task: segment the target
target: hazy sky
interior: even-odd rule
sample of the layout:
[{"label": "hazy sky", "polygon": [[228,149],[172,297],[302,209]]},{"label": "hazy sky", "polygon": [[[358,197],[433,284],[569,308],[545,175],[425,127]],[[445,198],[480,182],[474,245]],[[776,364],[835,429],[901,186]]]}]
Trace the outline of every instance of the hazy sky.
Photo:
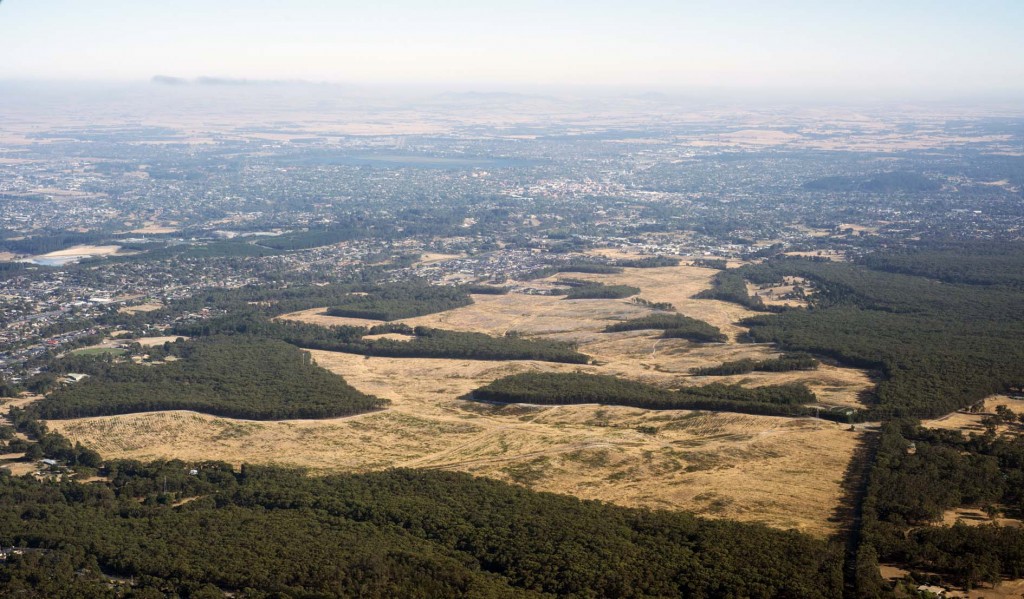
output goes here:
[{"label": "hazy sky", "polygon": [[507,0],[502,2],[443,0],[177,0],[169,3],[144,0],[4,0],[0,6],[0,79],[147,79],[157,74],[185,77],[208,76],[259,79],[298,79],[361,83],[450,83],[462,85],[604,85],[662,89],[701,87],[1015,91],[1024,90],[1024,0],[798,0],[755,0],[703,2],[680,0]]}]

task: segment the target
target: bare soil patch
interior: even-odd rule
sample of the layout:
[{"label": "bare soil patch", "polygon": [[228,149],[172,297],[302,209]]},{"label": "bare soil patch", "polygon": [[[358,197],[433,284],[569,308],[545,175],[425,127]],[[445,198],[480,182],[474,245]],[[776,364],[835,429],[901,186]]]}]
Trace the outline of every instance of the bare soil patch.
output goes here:
[{"label": "bare soil patch", "polygon": [[160,346],[167,342],[173,343],[178,339],[188,339],[188,337],[182,336],[160,336],[156,337],[144,337],[136,339],[135,341],[144,347]]},{"label": "bare soil patch", "polygon": [[100,246],[80,245],[69,248],[48,253],[37,257],[38,258],[47,258],[99,256],[111,255],[117,253],[121,246],[113,245]]}]

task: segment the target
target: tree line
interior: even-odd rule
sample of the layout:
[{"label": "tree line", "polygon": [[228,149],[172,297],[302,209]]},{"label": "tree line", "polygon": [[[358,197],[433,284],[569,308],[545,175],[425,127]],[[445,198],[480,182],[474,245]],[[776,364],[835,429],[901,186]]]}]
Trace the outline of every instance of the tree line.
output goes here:
[{"label": "tree line", "polygon": [[752,372],[782,372],[802,370],[816,370],[820,362],[811,355],[804,353],[788,353],[776,358],[762,360],[744,359],[725,362],[716,366],[691,368],[690,372],[697,376],[724,376],[740,374],[746,374]]},{"label": "tree line", "polygon": [[679,314],[663,313],[648,315],[611,324],[605,327],[604,332],[618,332],[640,330],[662,330],[664,338],[682,338],[698,342],[726,342],[728,338],[720,329],[703,321]]},{"label": "tree line", "polygon": [[591,403],[626,406],[657,410],[680,409],[722,411],[762,415],[791,416],[803,417],[814,416],[842,421],[859,418],[856,412],[852,415],[824,412],[805,405],[816,401],[815,395],[803,384],[793,383],[752,388],[716,383],[671,390],[613,376],[582,373],[554,373],[528,372],[503,377],[473,391],[470,397],[480,401],[550,405],[566,405]]},{"label": "tree line", "polygon": [[639,294],[641,290],[637,287],[628,285],[608,285],[600,283],[587,282],[587,284],[577,285],[570,287],[565,296],[564,300],[599,299],[622,299]]},{"label": "tree line", "polygon": [[439,286],[403,283],[370,288],[357,294],[350,294],[333,303],[324,313],[330,316],[350,317],[389,321],[431,314],[469,305],[474,301],[467,291],[458,287]]},{"label": "tree line", "polygon": [[[328,327],[286,320],[272,320],[247,314],[239,314],[175,327],[174,333],[187,336],[205,336],[221,334],[244,334],[283,341],[301,348],[348,353],[370,356],[405,358],[440,358],[486,360],[531,360],[583,364],[590,362],[589,356],[578,352],[574,344],[546,339],[524,338],[512,331],[498,338],[481,333],[454,331],[422,327],[410,327],[401,323],[389,323],[373,327],[339,326]],[[366,339],[366,336],[389,332],[409,335],[408,341],[384,338]]]},{"label": "tree line", "polygon": [[745,272],[738,269],[725,269],[718,272],[712,280],[712,287],[696,294],[693,298],[702,299],[713,299],[735,303],[756,311],[768,311],[769,309],[759,297],[749,295],[747,288],[747,283],[744,277]]}]

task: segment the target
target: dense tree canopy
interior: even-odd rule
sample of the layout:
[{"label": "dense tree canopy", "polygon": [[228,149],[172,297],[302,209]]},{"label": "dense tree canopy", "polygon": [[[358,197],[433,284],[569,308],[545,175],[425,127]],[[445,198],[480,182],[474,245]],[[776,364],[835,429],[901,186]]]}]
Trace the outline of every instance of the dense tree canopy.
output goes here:
[{"label": "dense tree canopy", "polygon": [[692,368],[691,373],[698,376],[724,376],[749,373],[754,371],[765,372],[784,372],[800,370],[815,370],[819,365],[819,361],[808,354],[800,353],[791,353],[772,359],[762,360],[744,359],[726,362],[715,366],[708,367]]},{"label": "dense tree canopy", "polygon": [[325,313],[331,316],[362,318],[388,321],[425,315],[444,311],[472,304],[472,299],[469,293],[461,288],[418,284],[398,284],[369,288],[365,291],[351,294],[332,305]]},{"label": "dense tree canopy", "polygon": [[628,285],[607,285],[599,283],[587,283],[570,287],[565,297],[566,300],[592,299],[623,299],[640,293],[640,289],[636,287]]},{"label": "dense tree canopy", "polygon": [[615,332],[652,329],[663,331],[663,336],[667,338],[684,338],[692,341],[703,342],[725,342],[728,338],[718,328],[703,321],[678,314],[663,313],[650,315],[611,324],[605,327],[605,332]]},{"label": "dense tree canopy", "polygon": [[[383,357],[440,358],[487,360],[534,360],[582,364],[590,361],[589,357],[578,352],[572,344],[556,341],[521,337],[513,333],[495,337],[480,333],[442,330],[425,327],[410,327],[397,322],[371,328],[347,326],[324,327],[318,325],[285,320],[269,320],[249,315],[230,316],[176,328],[179,334],[193,336],[240,333],[281,340],[303,348]],[[409,339],[364,338],[368,335],[395,332],[408,335]]]},{"label": "dense tree canopy", "polygon": [[[0,565],[0,580],[7,589],[31,597],[124,596],[128,589],[154,591],[154,595],[213,596],[230,591],[241,597],[679,597],[835,597],[841,582],[839,550],[825,542],[756,525],[696,519],[686,514],[635,510],[532,491],[501,483],[453,473],[403,470],[312,479],[297,471],[245,466],[240,473],[221,463],[187,464],[173,461],[152,463],[112,462],[106,468],[110,482],[48,484],[0,475],[0,546],[26,546],[26,553]],[[108,585],[109,576],[125,578],[125,585]]]},{"label": "dense tree canopy", "polygon": [[[671,390],[612,376],[581,373],[551,373],[529,372],[504,377],[474,391],[472,397],[478,400],[506,403],[522,403],[552,405],[564,405],[588,403],[629,406],[647,409],[689,409],[727,411],[753,414],[791,416],[816,416],[820,411],[802,405],[816,401],[815,395],[802,384],[787,384],[751,388],[717,383]],[[839,416],[821,413],[822,417],[840,418]]]},{"label": "dense tree canopy", "polygon": [[[744,321],[755,341],[778,343],[785,349],[825,355],[859,367],[879,370],[885,375],[877,390],[879,405],[874,408],[877,417],[904,416],[933,417],[970,404],[988,395],[1024,386],[1024,311],[1024,292],[1008,286],[943,283],[920,276],[874,270],[860,265],[796,259],[782,259],[720,273],[726,282],[740,276],[761,284],[773,284],[788,276],[800,276],[814,283],[811,309],[788,309],[778,314],[755,317]],[[963,259],[973,261],[970,253]]]},{"label": "dense tree canopy", "polygon": [[316,365],[308,353],[283,342],[240,335],[228,337],[220,336],[168,344],[165,354],[175,360],[160,364],[113,363],[94,359],[88,378],[55,391],[31,407],[42,418],[69,418],[164,410],[188,409],[220,416],[266,420],[296,418],[323,418],[344,416],[378,409],[387,404],[386,400],[366,395],[349,386],[342,378]]},{"label": "dense tree canopy", "polygon": [[[1024,508],[1024,436],[991,434],[964,436],[958,431],[929,430],[907,422],[893,422],[885,426],[880,438],[877,459],[871,474],[863,511],[863,551],[877,561],[899,564],[907,569],[939,575],[946,581],[968,586],[1024,577],[1024,529],[991,524],[978,526],[958,525],[950,527],[940,524],[946,510],[965,507],[1007,511],[1010,515],[1020,517]],[[859,582],[865,589],[877,585],[877,569],[873,575],[866,573]]]}]

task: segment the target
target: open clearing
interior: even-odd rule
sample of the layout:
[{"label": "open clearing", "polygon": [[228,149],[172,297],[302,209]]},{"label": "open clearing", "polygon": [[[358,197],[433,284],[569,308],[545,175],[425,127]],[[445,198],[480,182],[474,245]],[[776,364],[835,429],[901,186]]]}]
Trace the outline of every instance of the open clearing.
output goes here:
[{"label": "open clearing", "polygon": [[[969,591],[954,586],[933,586],[921,585],[916,588],[920,590],[926,590],[936,596],[942,596],[952,599],[1020,599],[1024,594],[1024,579],[1016,579],[1014,580],[1005,580],[991,586],[986,583],[981,583],[976,587]],[[911,571],[892,565],[880,565],[880,573],[883,578],[890,581],[902,580],[911,574]]]},{"label": "open clearing", "polygon": [[1022,528],[1022,523],[1020,519],[1006,517],[1004,512],[1001,508],[992,517],[983,510],[975,508],[955,508],[957,509],[948,510],[943,514],[942,523],[947,526],[952,526],[958,522],[968,526],[979,526],[995,524],[995,525],[1016,528]]},{"label": "open clearing", "polygon": [[115,356],[125,354],[126,350],[120,348],[108,347],[88,347],[70,351],[70,353],[76,355],[110,355]]},{"label": "open clearing", "polygon": [[160,346],[168,342],[173,343],[179,339],[189,340],[187,336],[159,336],[157,337],[144,337],[133,340],[144,347],[149,347]]},{"label": "open clearing", "polygon": [[134,229],[128,232],[138,234],[168,234],[178,232],[178,228],[169,226],[165,226],[157,224],[146,224],[145,226]]},{"label": "open clearing", "polygon": [[117,253],[121,246],[114,245],[98,246],[91,245],[80,245],[44,254],[36,257],[42,259],[47,258],[78,257],[105,256]]},{"label": "open clearing", "polygon": [[125,306],[118,309],[119,313],[133,314],[149,312],[155,311],[164,308],[163,304],[159,302],[149,302],[130,306]]},{"label": "open clearing", "polygon": [[[995,395],[985,399],[983,409],[976,413],[969,413],[962,411],[955,412],[939,418],[923,422],[924,426],[937,429],[958,430],[965,434],[974,433],[981,434],[985,432],[985,426],[981,423],[985,416],[994,415],[997,406],[1004,405],[1017,414],[1024,414],[1024,399],[1005,395]],[[1011,428],[1005,425],[999,425],[996,433],[1019,432],[1017,427]]]},{"label": "open clearing", "polygon": [[[649,313],[649,309],[623,300],[564,300],[560,298],[511,294],[474,296],[474,305],[402,321],[408,324],[498,334],[509,331],[576,342],[583,352],[596,357],[597,365],[575,365],[528,361],[490,361],[373,357],[322,351],[310,352],[319,364],[341,375],[357,389],[392,400],[386,411],[333,420],[266,422],[232,420],[186,412],[164,412],[50,422],[50,426],[110,457],[205,459],[304,466],[317,473],[370,470],[395,466],[457,470],[515,482],[539,489],[610,501],[623,505],[688,510],[709,516],[759,522],[822,536],[836,530],[830,520],[841,496],[841,478],[861,435],[827,421],[685,411],[648,411],[627,407],[491,405],[459,399],[470,391],[505,375],[534,370],[612,374],[670,387],[720,380],[755,385],[804,380],[826,401],[856,405],[858,394],[873,384],[863,371],[826,366],[811,372],[754,373],[732,377],[691,377],[688,369],[747,357],[763,359],[778,354],[769,345],[728,343],[700,345],[679,339],[658,339],[656,331],[600,333],[608,323]],[[733,323],[752,313],[739,306],[711,300],[694,300],[689,297],[707,286],[714,270],[682,266],[651,269],[629,269],[618,275],[567,275],[610,283],[626,282],[641,287],[645,300],[673,303],[681,313],[709,321],[735,337],[742,329]],[[322,316],[317,308],[284,317],[319,324],[376,324],[372,321]]]}]

